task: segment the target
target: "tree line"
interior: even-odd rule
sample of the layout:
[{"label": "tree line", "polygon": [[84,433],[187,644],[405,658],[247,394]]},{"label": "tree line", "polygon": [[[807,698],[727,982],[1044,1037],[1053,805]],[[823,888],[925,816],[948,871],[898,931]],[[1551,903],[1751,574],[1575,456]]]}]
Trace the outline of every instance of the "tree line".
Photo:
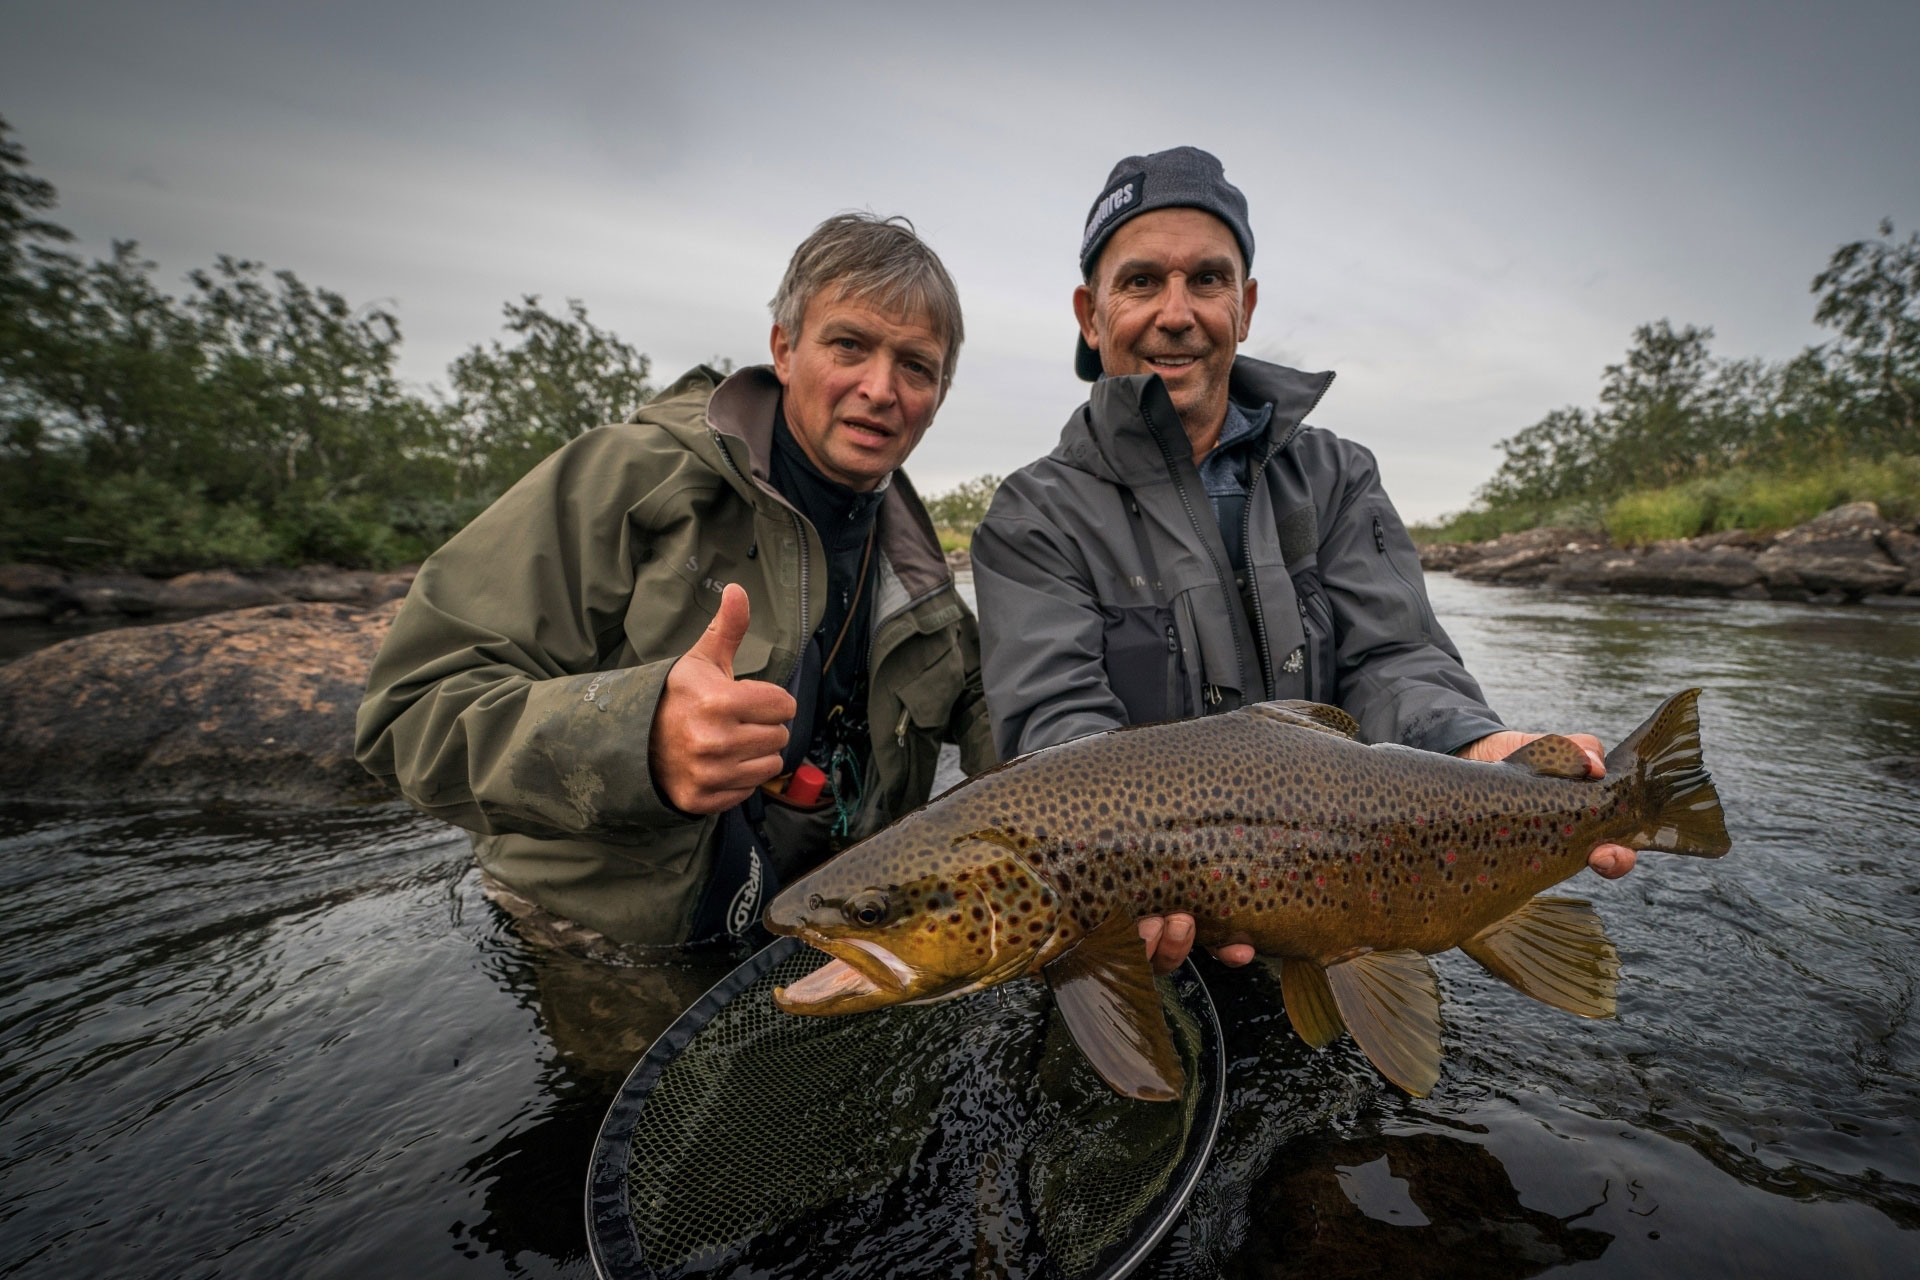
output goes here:
[{"label": "tree line", "polygon": [[1503,460],[1470,509],[1428,533],[1441,537],[1478,538],[1541,524],[1603,526],[1624,540],[1692,535],[1713,529],[1791,523],[1836,502],[1871,497],[1910,508],[1920,503],[1920,233],[1898,240],[1891,221],[1881,222],[1877,236],[1841,245],[1811,282],[1815,321],[1835,336],[1781,362],[1715,356],[1712,328],[1659,321],[1638,327],[1624,361],[1605,368],[1597,406],[1561,408],[1497,444]]},{"label": "tree line", "polygon": [[378,568],[422,558],[551,450],[592,426],[624,419],[653,395],[648,357],[592,321],[578,300],[554,311],[531,295],[504,304],[504,338],[474,345],[450,364],[444,390],[410,388],[397,374],[401,327],[390,307],[359,305],[286,271],[226,255],[186,276],[187,289],[170,295],[133,241],[116,242],[108,256],[89,261],[71,251],[72,234],[51,219],[55,188],[29,171],[25,152],[0,120],[0,560],[155,571],[319,562]]}]

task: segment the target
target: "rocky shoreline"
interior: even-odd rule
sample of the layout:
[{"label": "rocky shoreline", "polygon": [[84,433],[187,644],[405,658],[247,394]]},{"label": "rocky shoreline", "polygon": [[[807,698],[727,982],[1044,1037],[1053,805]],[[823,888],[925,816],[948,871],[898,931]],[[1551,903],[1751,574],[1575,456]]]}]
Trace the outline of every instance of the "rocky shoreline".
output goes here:
[{"label": "rocky shoreline", "polygon": [[1920,608],[1920,525],[1897,525],[1883,518],[1872,502],[1843,505],[1783,533],[1755,534],[1738,530],[1622,548],[1589,531],[1560,528],[1533,529],[1482,543],[1436,543],[1420,547],[1423,568],[1477,581],[1591,591]]},{"label": "rocky shoreline", "polygon": [[258,571],[211,570],[186,573],[163,579],[132,574],[69,573],[40,564],[0,564],[0,622],[71,623],[178,619],[215,612],[303,602],[371,606],[404,596],[416,571],[412,567],[384,573],[338,569],[321,565]]}]

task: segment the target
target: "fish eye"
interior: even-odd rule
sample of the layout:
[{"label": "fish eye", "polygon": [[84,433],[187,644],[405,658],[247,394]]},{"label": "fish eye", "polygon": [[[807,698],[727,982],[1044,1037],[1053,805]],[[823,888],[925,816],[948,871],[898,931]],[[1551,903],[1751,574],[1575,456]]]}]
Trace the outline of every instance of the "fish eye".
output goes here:
[{"label": "fish eye", "polygon": [[884,922],[889,914],[890,904],[886,894],[871,890],[851,898],[843,904],[842,911],[845,918],[864,927],[874,927]]}]

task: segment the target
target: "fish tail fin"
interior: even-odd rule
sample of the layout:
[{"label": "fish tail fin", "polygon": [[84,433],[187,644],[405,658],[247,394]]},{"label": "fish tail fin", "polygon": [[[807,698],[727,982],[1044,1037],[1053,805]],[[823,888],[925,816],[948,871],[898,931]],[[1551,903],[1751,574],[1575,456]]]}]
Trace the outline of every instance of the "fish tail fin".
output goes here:
[{"label": "fish tail fin", "polygon": [[1643,798],[1644,825],[1619,842],[1634,848],[1717,858],[1731,849],[1720,801],[1702,757],[1697,701],[1701,690],[1694,688],[1672,696],[1606,756],[1608,775],[1639,791]]}]

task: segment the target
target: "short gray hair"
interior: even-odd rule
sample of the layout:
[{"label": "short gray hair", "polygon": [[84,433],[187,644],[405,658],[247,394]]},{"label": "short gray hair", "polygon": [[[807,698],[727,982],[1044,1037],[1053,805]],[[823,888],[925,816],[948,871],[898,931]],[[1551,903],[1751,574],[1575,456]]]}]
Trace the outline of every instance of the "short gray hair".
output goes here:
[{"label": "short gray hair", "polygon": [[775,320],[791,342],[797,342],[805,312],[816,296],[832,285],[840,294],[867,301],[894,314],[924,316],[936,333],[945,339],[941,390],[950,385],[964,333],[960,303],[954,283],[934,250],[919,238],[910,220],[899,215],[883,218],[867,212],[849,212],[827,218],[797,247],[769,307]]}]

